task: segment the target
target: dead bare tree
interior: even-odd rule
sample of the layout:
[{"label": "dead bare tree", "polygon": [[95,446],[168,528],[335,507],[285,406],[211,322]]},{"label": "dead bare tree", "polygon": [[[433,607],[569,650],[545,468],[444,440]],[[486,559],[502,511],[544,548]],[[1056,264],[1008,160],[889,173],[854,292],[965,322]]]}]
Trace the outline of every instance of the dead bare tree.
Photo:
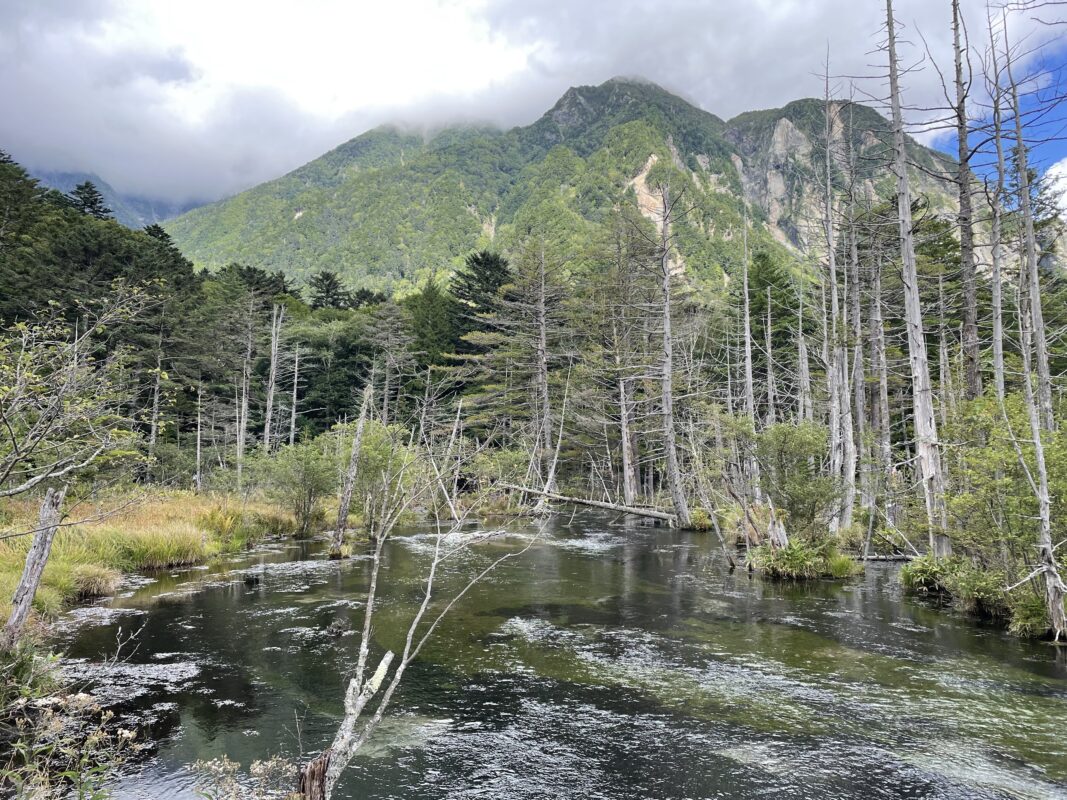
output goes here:
[{"label": "dead bare tree", "polygon": [[364,389],[359,415],[352,441],[349,461],[344,474],[341,498],[339,505],[337,522],[331,542],[330,558],[342,558],[344,551],[344,540],[353,493],[357,476],[365,424],[373,402],[373,385],[369,382]]},{"label": "dead bare tree", "polygon": [[[382,484],[385,489],[378,500],[379,512],[375,516],[371,570],[356,667],[345,692],[343,717],[329,747],[301,767],[298,776],[297,796],[303,800],[330,800],[345,769],[378,727],[408,667],[417,657],[445,617],[475,585],[501,564],[522,555],[539,540],[532,536],[524,546],[497,558],[476,574],[453,596],[437,608],[437,615],[429,616],[440,566],[473,545],[499,535],[495,530],[470,536],[461,532],[473,508],[446,528],[435,511],[436,532],[433,554],[426,569],[421,602],[408,625],[403,647],[399,655],[390,650],[383,654],[373,672],[369,672],[371,634],[378,605],[378,592],[384,548],[402,515],[421,499],[433,495],[439,482],[434,477],[442,472],[431,450],[427,449],[417,459],[401,458],[399,466],[388,465]],[[364,712],[377,697],[377,704],[369,715]],[[445,469],[459,469],[458,462],[444,465]]]},{"label": "dead bare tree", "polygon": [[15,592],[12,611],[0,644],[7,649],[18,640],[50,554],[53,539],[62,519],[62,506],[69,484],[104,455],[131,446],[133,422],[122,412],[127,399],[120,390],[121,353],[100,354],[98,338],[102,333],[134,315],[144,305],[142,296],[118,291],[116,299],[103,309],[83,314],[72,327],[55,318],[19,324],[0,334],[0,498],[17,496],[47,486],[23,573]]},{"label": "dead bare tree", "polygon": [[896,28],[892,0],[886,0],[886,22],[891,114],[894,148],[893,170],[897,179],[897,204],[906,326],[911,370],[916,457],[925,500],[930,549],[938,558],[951,554],[951,541],[944,532],[947,523],[938,433],[933,401],[933,394],[925,336],[913,236],[912,203],[904,127],[901,108]]},{"label": "dead bare tree", "polygon": [[275,303],[272,308],[270,331],[270,352],[269,371],[266,392],[266,405],[264,415],[263,448],[266,452],[270,452],[272,445],[272,427],[274,412],[274,399],[278,381],[279,367],[279,356],[282,327],[284,319],[284,306]]},{"label": "dead bare tree", "polygon": [[677,448],[674,409],[674,364],[673,359],[674,337],[672,330],[672,283],[674,268],[672,255],[673,247],[672,226],[678,217],[680,194],[672,200],[669,185],[664,184],[660,191],[660,246],[659,257],[660,277],[662,281],[662,343],[661,380],[661,410],[668,486],[679,527],[688,528],[691,524],[691,517],[683,483]]}]

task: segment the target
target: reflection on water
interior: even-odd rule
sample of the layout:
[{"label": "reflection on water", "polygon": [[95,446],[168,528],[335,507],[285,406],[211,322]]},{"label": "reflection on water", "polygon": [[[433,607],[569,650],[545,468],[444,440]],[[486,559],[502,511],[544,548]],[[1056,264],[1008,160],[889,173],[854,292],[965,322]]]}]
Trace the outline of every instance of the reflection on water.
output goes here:
[{"label": "reflection on water", "polygon": [[[781,585],[727,570],[710,539],[587,513],[556,522],[521,558],[507,561],[458,605],[409,671],[393,705],[393,715],[346,776],[338,798],[742,798],[772,795],[778,798],[1067,798],[1067,665],[1051,646],[1021,641],[902,597],[890,566],[875,565],[857,582]],[[365,557],[342,562],[327,561],[320,543],[287,544],[240,559],[138,582],[109,604],[72,612],[60,634],[76,675],[98,681],[98,690],[159,740],[155,754],[122,780],[120,798],[193,798],[188,763],[225,754],[240,762],[322,748],[337,725],[345,676],[354,663],[370,564]],[[414,530],[386,546],[382,606],[376,617],[375,648],[399,648],[415,603],[431,540]],[[493,558],[526,545],[535,528],[516,523],[506,538],[480,544],[447,567],[435,595],[447,598]],[[98,666],[120,636],[137,629],[136,650],[124,663]]]}]

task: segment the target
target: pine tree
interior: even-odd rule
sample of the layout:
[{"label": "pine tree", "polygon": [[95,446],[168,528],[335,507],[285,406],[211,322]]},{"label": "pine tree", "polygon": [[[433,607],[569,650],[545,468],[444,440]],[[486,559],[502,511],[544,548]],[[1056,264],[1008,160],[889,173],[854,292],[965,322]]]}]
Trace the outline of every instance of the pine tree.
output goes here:
[{"label": "pine tree", "polygon": [[413,346],[418,358],[423,365],[442,363],[444,355],[454,351],[459,342],[457,332],[456,305],[442,289],[435,278],[430,278],[421,291],[407,299],[404,304],[409,312],[411,329],[414,341]]},{"label": "pine tree", "polygon": [[[484,250],[467,255],[464,269],[456,274],[452,282],[451,291],[457,302],[456,321],[461,338],[471,333],[492,329],[489,318],[499,310],[501,302],[500,290],[512,280],[512,273],[507,260],[499,254]],[[473,346],[468,341],[462,349],[471,353]]]},{"label": "pine tree", "polygon": [[313,309],[331,308],[338,309],[349,308],[353,306],[353,297],[336,273],[328,270],[323,270],[312,275],[307,284],[310,294],[310,304]]},{"label": "pine tree", "polygon": [[73,207],[82,213],[100,219],[106,219],[111,217],[112,209],[106,206],[103,196],[91,181],[85,181],[74,188],[68,195]]}]

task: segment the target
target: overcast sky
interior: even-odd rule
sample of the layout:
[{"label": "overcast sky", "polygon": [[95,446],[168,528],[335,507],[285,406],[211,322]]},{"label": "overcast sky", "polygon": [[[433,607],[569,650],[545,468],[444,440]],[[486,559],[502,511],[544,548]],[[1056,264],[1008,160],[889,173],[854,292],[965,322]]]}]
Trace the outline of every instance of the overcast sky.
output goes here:
[{"label": "overcast sky", "polygon": [[[369,128],[390,120],[431,126],[459,120],[490,121],[501,125],[528,124],[549,108],[568,86],[599,83],[615,75],[644,76],[725,118],[746,110],[778,106],[798,97],[822,94],[819,72],[829,44],[832,73],[858,75],[878,72],[883,4],[877,0],[390,0],[383,2],[351,0],[0,0],[0,147],[33,168],[95,172],[124,192],[175,200],[214,199],[282,174]],[[922,56],[921,31],[939,63],[950,67],[950,0],[896,0],[898,20],[905,25],[905,57],[914,62]],[[928,66],[907,76],[907,99],[918,105],[935,105],[941,93],[937,72]],[[1020,13],[1012,23],[1014,35],[1037,44],[1062,33]],[[975,40],[984,37],[984,0],[962,0]]]}]

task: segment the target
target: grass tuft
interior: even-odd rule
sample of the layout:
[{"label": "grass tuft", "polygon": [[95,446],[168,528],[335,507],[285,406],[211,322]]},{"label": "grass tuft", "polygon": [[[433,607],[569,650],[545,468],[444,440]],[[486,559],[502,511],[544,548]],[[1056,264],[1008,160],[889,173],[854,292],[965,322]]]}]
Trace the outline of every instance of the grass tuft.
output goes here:
[{"label": "grass tuft", "polygon": [[808,544],[794,539],[784,548],[773,548],[769,545],[763,545],[752,550],[749,557],[752,567],[769,577],[788,580],[804,580],[824,577],[841,578],[850,577],[863,572],[863,566],[848,555],[840,553],[829,543],[819,546]]}]

